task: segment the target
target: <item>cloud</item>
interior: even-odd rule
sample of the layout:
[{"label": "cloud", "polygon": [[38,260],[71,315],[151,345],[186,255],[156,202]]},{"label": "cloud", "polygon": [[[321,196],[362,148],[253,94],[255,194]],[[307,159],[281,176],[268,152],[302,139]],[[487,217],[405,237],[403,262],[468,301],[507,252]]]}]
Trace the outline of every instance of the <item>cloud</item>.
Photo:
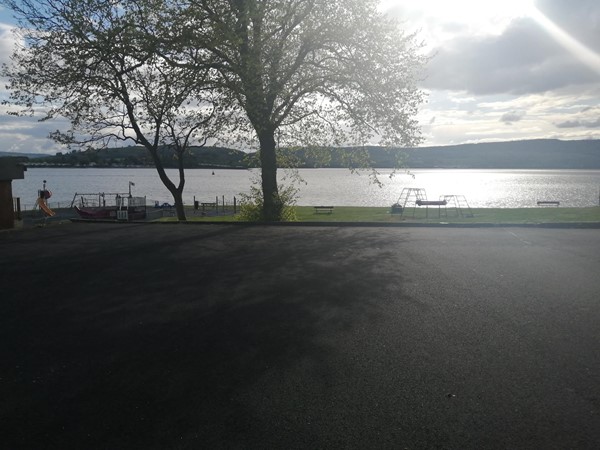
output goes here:
[{"label": "cloud", "polygon": [[574,120],[555,124],[557,128],[600,128],[600,118],[592,121],[582,120]]},{"label": "cloud", "polygon": [[17,41],[12,31],[14,26],[2,23],[0,23],[0,64],[7,63],[10,61],[10,56],[13,52]]},{"label": "cloud", "polygon": [[597,82],[597,74],[582,64],[573,56],[556,43],[530,18],[521,18],[514,21],[501,35],[480,37],[460,36],[448,42],[433,53],[428,69],[429,76],[425,81],[424,86],[429,89],[441,89],[467,92],[474,95],[485,95],[507,93],[518,95],[549,91],[567,86]]},{"label": "cloud", "polygon": [[[596,106],[600,97],[600,85],[589,85],[585,86],[571,86],[550,92],[515,96],[507,94],[499,94],[473,97],[469,96],[461,96],[459,92],[443,91],[431,91],[427,106],[420,114],[420,121],[425,139],[424,145],[446,145],[452,143],[505,141],[510,140],[550,138],[567,140],[572,139],[600,139],[600,127],[560,128],[555,125],[577,120],[581,123],[592,125],[600,115],[600,107]],[[435,116],[435,122],[430,125],[429,120]]]},{"label": "cloud", "polygon": [[518,122],[522,120],[524,116],[524,113],[516,112],[517,111],[513,111],[503,114],[502,116],[499,120],[507,125],[511,125],[515,122]]},{"label": "cloud", "polygon": [[53,154],[58,151],[64,151],[64,147],[48,137],[50,133],[58,129],[66,129],[69,125],[68,121],[62,117],[51,121],[40,122],[38,117],[8,115],[8,109],[4,106],[0,106],[0,151],[34,153],[44,153]]}]

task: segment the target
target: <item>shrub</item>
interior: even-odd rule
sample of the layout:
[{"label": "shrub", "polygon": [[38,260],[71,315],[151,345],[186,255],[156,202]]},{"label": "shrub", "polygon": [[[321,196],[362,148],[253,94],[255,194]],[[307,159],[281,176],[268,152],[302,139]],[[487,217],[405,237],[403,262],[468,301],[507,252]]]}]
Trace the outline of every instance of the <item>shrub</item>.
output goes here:
[{"label": "shrub", "polygon": [[[263,198],[262,189],[256,186],[252,186],[249,194],[241,194],[240,208],[240,212],[237,219],[243,221],[260,222],[265,221],[263,209]],[[296,208],[295,208],[297,199],[298,189],[293,186],[286,186],[280,185],[278,189],[278,197],[275,202],[278,208],[279,221],[297,221]]]}]

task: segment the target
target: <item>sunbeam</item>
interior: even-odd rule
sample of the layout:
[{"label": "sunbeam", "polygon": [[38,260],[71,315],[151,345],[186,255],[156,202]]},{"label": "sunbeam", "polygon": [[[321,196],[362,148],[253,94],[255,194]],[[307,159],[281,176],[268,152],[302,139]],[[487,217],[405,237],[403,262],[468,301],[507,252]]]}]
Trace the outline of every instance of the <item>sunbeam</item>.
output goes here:
[{"label": "sunbeam", "polygon": [[576,57],[583,63],[600,75],[600,55],[576,39],[557,25],[538,9],[535,7],[531,7],[530,16],[560,45]]}]

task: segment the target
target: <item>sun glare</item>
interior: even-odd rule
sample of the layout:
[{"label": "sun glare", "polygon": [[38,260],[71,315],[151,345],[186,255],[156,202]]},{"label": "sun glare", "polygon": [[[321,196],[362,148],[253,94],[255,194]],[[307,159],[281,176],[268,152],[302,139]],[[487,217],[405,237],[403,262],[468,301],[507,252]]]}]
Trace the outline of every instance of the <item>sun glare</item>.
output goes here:
[{"label": "sun glare", "polygon": [[408,11],[420,11],[424,17],[434,17],[445,22],[459,25],[463,24],[472,27],[494,27],[502,26],[508,21],[517,17],[529,16],[533,8],[534,0],[498,0],[492,1],[470,0],[383,0],[381,4],[382,10],[392,10],[396,8]]},{"label": "sun glare", "polygon": [[540,11],[535,8],[530,16],[555,40],[555,41],[586,65],[600,75],[600,55],[576,39],[553,22]]},{"label": "sun glare", "polygon": [[386,0],[382,0],[380,4],[381,11],[387,12],[407,25],[407,30],[417,32],[426,44],[423,50],[428,51],[459,35],[481,36],[498,35],[502,34],[515,18],[530,17],[534,6],[534,0]]},{"label": "sun glare", "polygon": [[412,25],[418,27],[429,46],[434,47],[453,37],[459,30],[463,34],[478,35],[501,34],[512,21],[518,18],[528,18],[533,20],[541,27],[560,45],[593,70],[600,74],[600,55],[576,39],[558,26],[542,13],[535,5],[535,0],[383,0],[380,4],[382,11],[387,11],[397,15]]}]

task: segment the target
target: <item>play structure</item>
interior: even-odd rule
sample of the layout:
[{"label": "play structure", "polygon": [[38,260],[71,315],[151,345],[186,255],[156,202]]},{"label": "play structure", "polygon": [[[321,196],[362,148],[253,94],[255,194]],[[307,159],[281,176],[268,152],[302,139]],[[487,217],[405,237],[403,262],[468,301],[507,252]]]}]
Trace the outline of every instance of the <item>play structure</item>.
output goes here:
[{"label": "play structure", "polygon": [[91,220],[116,220],[120,221],[139,220],[145,219],[147,215],[146,206],[146,197],[136,197],[131,194],[131,186],[136,185],[129,181],[129,193],[75,193],[71,205],[81,218]]},{"label": "play structure", "polygon": [[397,202],[392,207],[391,213],[403,216],[406,211],[407,206],[412,208],[412,216],[414,219],[417,208],[425,207],[425,217],[428,218],[430,207],[437,207],[438,218],[442,217],[442,212],[444,212],[444,217],[448,217],[448,207],[458,217],[473,217],[470,207],[464,195],[441,195],[438,200],[428,200],[425,188],[404,188]]},{"label": "play structure", "polygon": [[447,202],[446,211],[449,207],[454,209],[456,213],[456,216],[463,217],[473,217],[473,214],[465,196],[463,195],[444,195],[439,198]]},{"label": "play structure", "polygon": [[46,185],[47,181],[43,179],[43,188],[40,190],[38,190],[38,197],[36,201],[36,204],[45,215],[47,217],[51,217],[55,215],[55,212],[51,209],[49,207],[47,203],[48,199],[52,196],[52,192],[46,189]]}]

